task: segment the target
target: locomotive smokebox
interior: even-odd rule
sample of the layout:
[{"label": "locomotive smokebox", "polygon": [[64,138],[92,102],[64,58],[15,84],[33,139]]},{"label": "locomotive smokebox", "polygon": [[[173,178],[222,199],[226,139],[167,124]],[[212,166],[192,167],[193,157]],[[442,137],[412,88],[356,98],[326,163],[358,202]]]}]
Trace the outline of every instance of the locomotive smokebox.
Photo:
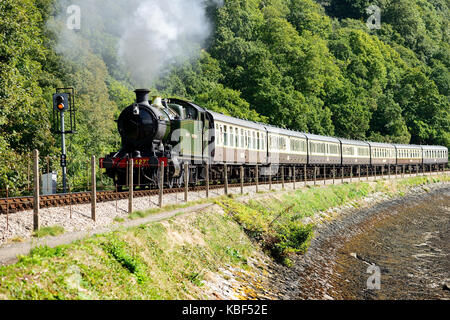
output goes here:
[{"label": "locomotive smokebox", "polygon": [[149,98],[150,90],[146,89],[138,89],[134,91],[136,94],[136,103],[149,106]]}]

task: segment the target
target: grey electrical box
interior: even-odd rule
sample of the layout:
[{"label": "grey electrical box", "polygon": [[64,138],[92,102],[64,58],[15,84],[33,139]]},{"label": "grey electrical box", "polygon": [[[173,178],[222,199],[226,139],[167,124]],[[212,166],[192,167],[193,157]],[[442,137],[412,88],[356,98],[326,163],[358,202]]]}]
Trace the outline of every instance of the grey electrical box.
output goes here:
[{"label": "grey electrical box", "polygon": [[52,195],[57,193],[57,173],[55,172],[50,172],[52,173],[44,174],[42,176],[42,195]]}]

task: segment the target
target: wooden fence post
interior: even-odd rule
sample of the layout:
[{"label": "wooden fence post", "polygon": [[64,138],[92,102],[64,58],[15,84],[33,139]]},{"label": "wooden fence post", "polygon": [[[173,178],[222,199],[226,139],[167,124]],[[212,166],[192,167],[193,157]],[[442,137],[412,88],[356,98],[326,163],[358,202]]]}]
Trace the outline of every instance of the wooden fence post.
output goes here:
[{"label": "wooden fence post", "polygon": [[209,165],[207,162],[206,167],[206,198],[209,198],[209,190],[210,186],[209,171]]},{"label": "wooden fence post", "polygon": [[243,165],[241,165],[240,170],[240,181],[241,195],[245,194],[244,193],[244,182],[245,170]]},{"label": "wooden fence post", "polygon": [[255,171],[256,179],[255,177],[256,185],[256,193],[260,192],[259,191],[259,168],[258,164],[256,164]]},{"label": "wooden fence post", "polygon": [[92,155],[91,164],[91,187],[92,185],[91,194],[91,217],[94,222],[96,222],[96,207],[97,203],[96,186],[96,157]]},{"label": "wooden fence post", "polygon": [[293,190],[296,190],[296,167],[294,164],[293,171]]},{"label": "wooden fence post", "polygon": [[353,181],[353,167],[354,169],[353,165],[351,165],[350,170],[350,180],[351,184]]},{"label": "wooden fence post", "polygon": [[34,162],[33,166],[34,178],[34,201],[33,222],[33,230],[35,231],[39,230],[39,221],[40,199],[40,188],[39,181],[40,177],[39,172],[39,152],[38,150],[34,150]]},{"label": "wooden fence post", "polygon": [[336,176],[335,165],[333,165],[333,185],[335,185],[335,180]]},{"label": "wooden fence post", "polygon": [[326,168],[327,168],[325,164],[324,169],[324,185],[326,185],[327,176],[326,172]]},{"label": "wooden fence post", "polygon": [[133,175],[134,167],[134,163],[133,159],[129,159],[128,162],[128,175],[129,195],[129,201],[128,212],[130,215],[133,211],[133,201],[134,193],[133,195],[134,189],[134,179]]},{"label": "wooden fence post", "polygon": [[159,167],[160,172],[159,183],[159,207],[162,208],[163,206],[163,202],[164,184],[165,166],[165,162],[163,161],[161,161]]},{"label": "wooden fence post", "polygon": [[283,165],[281,168],[282,187],[282,189],[285,189],[285,171],[284,173],[285,168]]},{"label": "wooden fence post", "polygon": [[317,168],[318,167],[314,166],[314,186],[316,186],[317,182]]},{"label": "wooden fence post", "polygon": [[344,182],[344,168],[342,165],[341,170],[341,175],[342,185]]},{"label": "wooden fence post", "polygon": [[186,163],[184,165],[184,180],[185,184],[184,195],[185,201],[187,204],[188,200],[189,182],[189,165],[190,164]]},{"label": "wooden fence post", "polygon": [[271,192],[272,188],[272,164],[270,164],[269,169],[269,189]]},{"label": "wooden fence post", "polygon": [[304,165],[304,178],[305,188],[307,185],[307,165]]},{"label": "wooden fence post", "polygon": [[225,177],[224,189],[225,195],[228,195],[228,168],[227,164],[224,164],[224,179]]}]

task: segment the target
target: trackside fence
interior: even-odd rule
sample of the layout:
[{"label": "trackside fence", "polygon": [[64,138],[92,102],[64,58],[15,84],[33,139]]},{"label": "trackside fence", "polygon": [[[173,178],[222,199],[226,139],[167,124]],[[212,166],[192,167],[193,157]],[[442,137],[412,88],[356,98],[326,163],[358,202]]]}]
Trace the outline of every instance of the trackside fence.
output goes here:
[{"label": "trackside fence", "polygon": [[[136,170],[132,158],[126,162],[126,182],[122,185],[114,184],[111,179],[105,177],[99,168],[98,158],[94,156],[77,166],[77,170],[86,174],[71,178],[69,169],[67,190],[62,190],[61,171],[59,167],[59,160],[55,157],[41,157],[36,149],[29,158],[21,174],[23,178],[22,188],[15,187],[11,188],[8,181],[3,181],[0,185],[6,187],[0,190],[0,215],[6,215],[6,228],[9,229],[9,215],[18,211],[33,210],[33,228],[36,232],[40,227],[40,212],[43,208],[59,206],[68,206],[70,210],[70,216],[72,220],[72,207],[77,204],[91,203],[91,219],[96,223],[98,202],[115,201],[116,214],[119,210],[117,201],[128,199],[128,214],[133,213],[135,206],[135,197],[143,198],[148,196],[148,207],[164,207],[165,195],[170,194],[177,203],[181,201],[188,202],[192,193],[198,192],[198,198],[202,197],[200,190],[205,193],[205,197],[224,195],[229,195],[232,191],[243,194],[246,186],[253,186],[256,193],[273,190],[273,183],[279,183],[284,190],[288,184],[292,190],[308,185],[335,184],[339,181],[343,184],[346,180],[352,182],[369,180],[370,175],[375,181],[382,179],[402,178],[406,175],[413,176],[443,174],[448,170],[448,166],[439,166],[437,172],[433,170],[431,165],[409,165],[397,166],[393,165],[377,166],[358,165],[342,166],[333,165],[321,166],[308,166],[304,165],[290,166],[278,166],[278,173],[274,174],[272,167],[248,166],[223,164],[223,172],[222,179],[212,179],[211,165],[205,165],[205,180],[202,186],[191,184],[191,169],[188,163],[184,164],[183,184],[170,189],[167,184],[169,172],[162,161],[158,166],[157,190],[150,190],[140,189],[142,177],[141,170]],[[55,173],[58,177],[53,191],[48,194],[43,192],[42,175]],[[157,201],[153,202],[152,196],[157,196]]]}]

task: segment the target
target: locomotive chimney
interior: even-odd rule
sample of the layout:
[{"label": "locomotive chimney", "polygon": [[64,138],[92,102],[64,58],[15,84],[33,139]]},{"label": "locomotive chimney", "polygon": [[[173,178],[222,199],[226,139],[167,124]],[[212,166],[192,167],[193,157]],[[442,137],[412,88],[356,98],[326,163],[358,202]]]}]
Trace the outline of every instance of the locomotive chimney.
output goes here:
[{"label": "locomotive chimney", "polygon": [[136,103],[139,104],[149,105],[149,95],[150,91],[147,89],[138,89],[134,91],[136,94]]}]

